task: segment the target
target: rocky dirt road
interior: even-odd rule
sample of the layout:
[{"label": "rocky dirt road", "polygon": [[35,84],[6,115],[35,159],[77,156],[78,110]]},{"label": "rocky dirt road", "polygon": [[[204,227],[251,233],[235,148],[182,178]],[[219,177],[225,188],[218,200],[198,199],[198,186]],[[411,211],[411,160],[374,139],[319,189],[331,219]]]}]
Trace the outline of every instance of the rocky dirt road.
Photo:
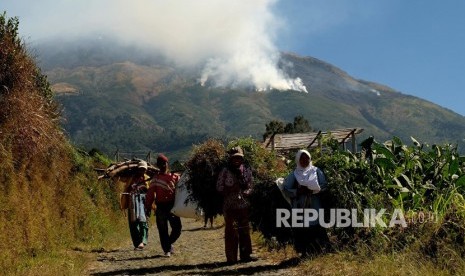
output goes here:
[{"label": "rocky dirt road", "polygon": [[124,239],[124,243],[120,248],[108,249],[97,253],[93,253],[92,258],[94,259],[86,271],[86,275],[299,275],[296,267],[300,261],[293,253],[288,251],[270,252],[265,248],[261,248],[257,243],[253,244],[254,255],[259,259],[252,262],[229,265],[225,262],[224,245],[224,229],[222,225],[204,229],[202,222],[191,219],[182,219],[183,229],[181,236],[175,245],[175,253],[169,259],[163,255],[158,237],[158,232],[154,223],[150,224],[149,235],[149,245],[142,251],[133,250],[129,235]]}]

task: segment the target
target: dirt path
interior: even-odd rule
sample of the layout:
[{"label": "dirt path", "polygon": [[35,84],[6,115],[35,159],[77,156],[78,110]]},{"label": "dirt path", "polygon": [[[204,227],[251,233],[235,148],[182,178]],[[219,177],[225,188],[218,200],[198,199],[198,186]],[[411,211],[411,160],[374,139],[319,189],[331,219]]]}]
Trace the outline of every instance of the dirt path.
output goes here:
[{"label": "dirt path", "polygon": [[211,228],[203,229],[203,223],[192,219],[182,219],[183,231],[175,246],[176,253],[169,258],[163,256],[155,224],[150,225],[149,234],[149,245],[142,251],[133,250],[129,235],[126,243],[122,247],[95,254],[95,260],[90,265],[85,274],[92,275],[208,275],[299,275],[296,266],[300,260],[291,253],[279,252],[269,252],[264,248],[260,248],[257,244],[253,245],[254,256],[259,259],[253,262],[230,265],[226,264],[224,250],[224,229],[222,225]]}]

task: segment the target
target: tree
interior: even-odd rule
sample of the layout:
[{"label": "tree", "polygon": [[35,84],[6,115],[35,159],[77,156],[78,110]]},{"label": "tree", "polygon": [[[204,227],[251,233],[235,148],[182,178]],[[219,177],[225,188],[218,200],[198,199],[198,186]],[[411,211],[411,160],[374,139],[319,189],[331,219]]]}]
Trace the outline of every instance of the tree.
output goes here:
[{"label": "tree", "polygon": [[312,130],[312,129],[308,121],[301,115],[299,115],[294,118],[294,119],[292,132],[288,132],[291,133],[300,133],[311,132]]},{"label": "tree", "polygon": [[287,123],[285,126],[283,122],[275,120],[270,121],[266,126],[266,131],[263,136],[264,139],[275,134],[284,133],[290,133],[288,134],[297,133],[301,133],[310,132],[313,130],[310,125],[307,119],[306,119],[301,115],[299,115],[294,118],[294,122],[292,123]]},{"label": "tree", "polygon": [[263,135],[263,139],[265,140],[266,138],[275,134],[283,133],[285,132],[284,123],[280,121],[274,120],[273,120],[266,124],[266,131]]}]

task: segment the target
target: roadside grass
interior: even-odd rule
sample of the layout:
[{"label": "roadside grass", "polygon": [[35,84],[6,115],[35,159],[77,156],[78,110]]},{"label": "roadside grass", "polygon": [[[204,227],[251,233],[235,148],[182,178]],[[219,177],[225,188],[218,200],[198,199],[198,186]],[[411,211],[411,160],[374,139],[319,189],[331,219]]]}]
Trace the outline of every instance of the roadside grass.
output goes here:
[{"label": "roadside grass", "polygon": [[[324,255],[303,261],[299,266],[299,270],[305,275],[388,275],[433,275],[437,276],[442,275],[451,275],[451,272],[436,266],[433,262],[427,259],[416,252],[412,251],[399,252],[390,254],[371,252],[361,252],[355,253],[347,251],[340,252]],[[464,271],[462,266],[462,272]]]},{"label": "roadside grass", "polygon": [[75,252],[69,251],[63,251],[59,252],[48,252],[39,254],[33,258],[24,258],[19,267],[16,268],[16,271],[10,271],[6,274],[13,275],[28,275],[32,276],[39,275],[82,275],[81,273],[86,265],[90,260],[90,255],[89,257],[83,254],[75,254]]},{"label": "roadside grass", "polygon": [[83,275],[83,273],[91,262],[95,261],[95,253],[98,252],[110,251],[121,246],[122,237],[128,236],[127,221],[123,214],[120,219],[113,224],[103,239],[83,242],[76,242],[72,245],[69,245],[64,249],[55,250],[50,252],[43,252],[39,253],[33,257],[24,256],[20,265],[15,270],[8,271],[7,275],[27,275],[31,276],[40,275]]},{"label": "roadside grass", "polygon": [[264,248],[258,248],[261,258],[271,259],[277,263],[294,258],[296,258],[296,266],[289,268],[300,275],[405,275],[439,276],[444,275],[465,275],[465,260],[450,260],[450,264],[439,264],[435,260],[431,259],[414,249],[409,249],[399,252],[386,253],[378,252],[374,249],[360,248],[355,251],[345,250],[319,255],[304,259],[300,259],[290,246],[277,250],[268,251]]},{"label": "roadside grass", "polygon": [[[430,276],[453,275],[465,275],[465,258],[456,255],[456,249],[446,246],[441,248],[444,252],[439,256],[433,258],[427,255],[422,250],[425,246],[419,241],[408,246],[401,250],[393,250],[390,252],[381,246],[380,248],[360,242],[356,245],[355,249],[346,248],[329,253],[317,255],[307,258],[301,258],[293,249],[291,244],[280,248],[274,248],[269,246],[269,242],[265,241],[258,232],[253,232],[252,238],[256,245],[255,252],[262,258],[270,259],[277,264],[285,261],[294,259],[295,265],[290,268],[290,274],[295,272],[299,275],[414,275]],[[449,256],[454,252],[454,256]]]}]

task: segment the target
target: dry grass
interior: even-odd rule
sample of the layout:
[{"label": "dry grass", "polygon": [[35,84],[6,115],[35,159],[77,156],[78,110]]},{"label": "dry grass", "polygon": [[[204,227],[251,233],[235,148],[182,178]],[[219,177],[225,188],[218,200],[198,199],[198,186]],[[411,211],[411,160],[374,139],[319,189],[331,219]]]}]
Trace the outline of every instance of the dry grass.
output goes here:
[{"label": "dry grass", "polygon": [[[434,262],[415,252],[410,252],[402,252],[390,254],[375,253],[371,255],[361,254],[356,254],[349,252],[342,252],[325,255],[309,260],[303,262],[299,267],[303,274],[322,275],[421,275],[425,276],[432,275],[436,276],[443,275],[451,275],[451,271],[438,267]],[[462,262],[461,268],[454,273],[463,275],[464,267]]]},{"label": "dry grass", "polygon": [[[288,268],[288,275],[401,275],[420,275],[424,276],[457,275],[465,275],[465,259],[461,257],[452,258],[441,256],[438,258],[432,258],[428,256],[423,252],[419,243],[415,243],[399,251],[394,251],[390,253],[382,249],[367,245],[361,242],[355,250],[346,249],[326,254],[317,255],[302,260],[295,252],[291,246],[287,246],[278,250],[271,250],[258,232],[253,232],[252,238],[258,246],[255,251],[263,258],[273,260],[274,263],[281,263],[286,260],[295,260],[295,265]],[[443,254],[455,252],[453,248],[442,248]]]},{"label": "dry grass", "polygon": [[[71,273],[75,266],[85,261],[76,260],[61,252],[81,241],[96,247],[105,242],[105,237],[114,229],[116,222],[113,205],[114,198],[109,188],[96,181],[97,176],[92,170],[92,160],[88,157],[82,156],[70,146],[63,133],[59,124],[59,108],[54,100],[48,82],[26,50],[17,33],[18,21],[14,19],[7,19],[4,13],[0,17],[0,162],[0,262],[0,272],[7,274],[37,274],[46,275],[61,274],[68,269]],[[53,273],[54,266],[59,273]]]},{"label": "dry grass", "polygon": [[289,275],[395,275],[420,275],[424,276],[457,275],[464,275],[465,271],[465,260],[449,260],[450,264],[445,264],[439,265],[437,261],[429,258],[413,247],[408,248],[401,252],[385,253],[379,252],[373,248],[361,247],[354,251],[347,250],[314,256],[307,259],[300,259],[290,245],[279,250],[270,250],[264,245],[263,240],[256,232],[252,237],[258,245],[257,252],[263,258],[272,259],[275,263],[279,263],[285,260],[296,259],[296,265],[289,267]]}]

